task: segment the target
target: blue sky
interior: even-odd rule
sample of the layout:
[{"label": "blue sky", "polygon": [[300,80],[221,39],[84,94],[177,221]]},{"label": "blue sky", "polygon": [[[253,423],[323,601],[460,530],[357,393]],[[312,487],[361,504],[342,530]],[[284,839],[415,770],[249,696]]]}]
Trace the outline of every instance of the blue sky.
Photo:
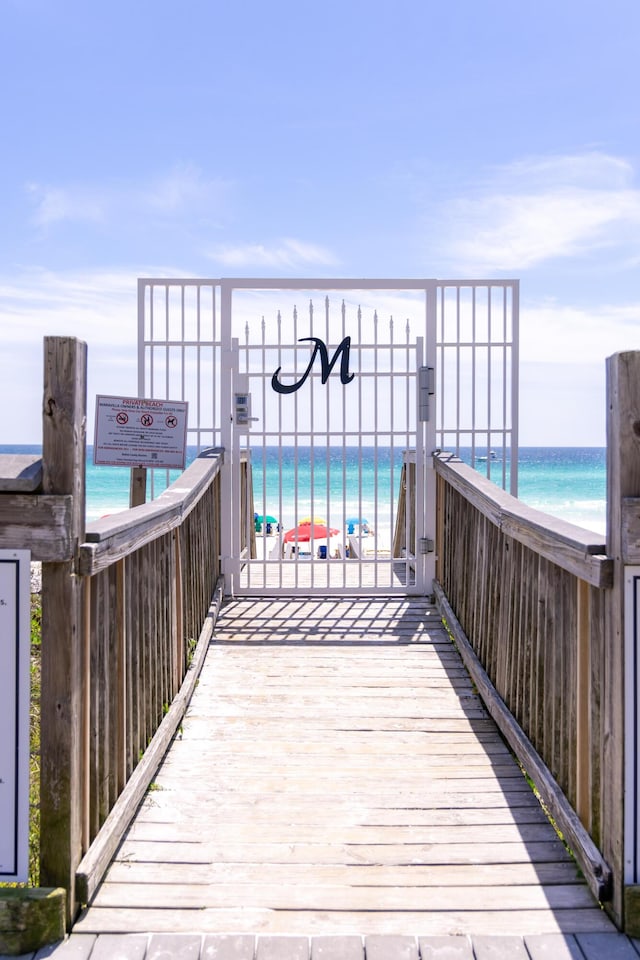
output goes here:
[{"label": "blue sky", "polygon": [[43,335],[76,334],[89,344],[89,407],[96,393],[136,394],[136,277],[141,276],[519,277],[521,281],[521,443],[603,445],[605,358],[617,350],[640,349],[640,120],[637,52],[640,39],[640,4],[635,0],[543,0],[527,5],[499,0],[325,2],[213,3],[205,0],[155,1],[0,0],[0,128],[2,136],[0,262],[3,368],[0,399],[13,413],[0,442],[39,442]]}]

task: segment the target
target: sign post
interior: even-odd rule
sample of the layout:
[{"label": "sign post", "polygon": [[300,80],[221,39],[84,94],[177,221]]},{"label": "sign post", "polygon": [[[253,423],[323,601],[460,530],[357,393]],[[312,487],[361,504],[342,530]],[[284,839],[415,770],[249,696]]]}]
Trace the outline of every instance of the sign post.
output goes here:
[{"label": "sign post", "polygon": [[0,742],[0,881],[25,882],[28,878],[29,799],[30,609],[30,552],[22,550],[0,550],[0,726],[2,733]]}]

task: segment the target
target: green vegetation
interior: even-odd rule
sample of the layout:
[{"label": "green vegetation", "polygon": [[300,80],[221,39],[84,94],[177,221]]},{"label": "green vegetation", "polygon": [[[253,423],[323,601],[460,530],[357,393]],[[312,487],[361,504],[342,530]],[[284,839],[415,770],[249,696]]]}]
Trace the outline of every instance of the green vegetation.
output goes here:
[{"label": "green vegetation", "polygon": [[189,637],[186,641],[186,664],[187,670],[189,669],[193,661],[193,660],[197,646],[197,639],[193,637]]}]

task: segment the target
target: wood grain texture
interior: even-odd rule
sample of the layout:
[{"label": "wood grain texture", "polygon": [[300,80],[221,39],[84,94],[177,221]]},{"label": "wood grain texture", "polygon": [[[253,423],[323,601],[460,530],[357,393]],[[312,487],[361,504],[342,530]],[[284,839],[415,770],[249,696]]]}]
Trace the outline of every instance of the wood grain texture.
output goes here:
[{"label": "wood grain texture", "polygon": [[76,882],[79,900],[84,903],[90,899],[102,878],[109,862],[115,851],[161,761],[164,754],[182,719],[201,672],[212,631],[221,601],[221,590],[213,598],[209,616],[205,622],[190,666],[180,690],[155,733],[142,759],[104,817],[101,830],[93,832],[95,839],[78,866],[76,874]]},{"label": "wood grain texture", "polygon": [[[61,562],[44,562],[42,569],[41,724],[40,839],[40,881],[47,886],[67,889],[67,922],[73,916],[75,905],[75,872],[82,850],[83,769],[83,638],[84,620],[83,581],[76,576],[73,558]],[[83,536],[85,519],[86,397],[87,345],[73,338],[46,337],[44,344],[43,491],[47,495],[71,497],[68,531],[73,554]]]},{"label": "wood grain texture", "polygon": [[625,551],[629,547],[624,505],[628,498],[638,498],[640,494],[640,352],[623,352],[607,358],[607,551],[614,561],[613,589],[607,599],[607,614],[602,661],[603,673],[600,689],[601,699],[601,721],[605,746],[603,753],[601,789],[602,795],[601,827],[603,851],[611,864],[617,879],[614,902],[615,914],[621,922],[624,916],[625,828],[624,794],[625,790],[625,707],[623,694],[625,679],[625,644],[626,631],[624,607]]},{"label": "wood grain texture", "polygon": [[589,531],[563,520],[530,507],[505,492],[467,465],[449,455],[434,458],[435,470],[446,480],[447,484],[456,491],[506,536],[510,537],[571,573],[598,587],[610,586],[612,571],[611,562],[606,555],[605,544]]},{"label": "wood grain texture", "polygon": [[[552,795],[568,813],[577,809],[589,835],[591,852],[582,862],[604,865],[609,884],[594,876],[592,888],[613,905],[614,915],[620,919],[619,847],[609,854],[618,840],[605,840],[603,826],[612,837],[620,837],[619,805],[622,794],[619,778],[621,679],[618,669],[619,654],[609,649],[609,635],[613,625],[608,612],[614,565],[613,557],[603,557],[606,548],[588,532],[531,511],[463,464],[437,461],[441,519],[438,547],[440,579],[435,586],[436,594],[446,600],[445,619],[455,621],[490,684],[482,695],[505,705],[524,736],[517,739],[528,751],[527,768],[533,776],[533,761]],[[603,772],[612,767],[613,781],[603,780]],[[601,575],[592,576],[595,566],[601,566]],[[583,834],[570,828],[567,835]]]},{"label": "wood grain texture", "polygon": [[181,728],[104,880],[76,928],[85,932],[130,931],[188,931],[318,936],[349,935],[438,936],[456,933],[599,931],[611,929],[493,726],[432,606],[415,599],[246,599],[224,604],[196,691]]},{"label": "wood grain texture", "polygon": [[538,755],[494,688],[471,646],[440,588],[436,584],[436,595],[462,656],[489,711],[526,772],[536,786],[546,807],[574,852],[585,874],[587,881],[595,896],[602,900],[610,899],[612,882],[611,869],[560,788],[553,774]]},{"label": "wood grain texture", "polygon": [[73,496],[67,495],[0,493],[0,549],[25,549],[30,551],[33,560],[48,562],[72,561],[74,554],[72,530]]}]

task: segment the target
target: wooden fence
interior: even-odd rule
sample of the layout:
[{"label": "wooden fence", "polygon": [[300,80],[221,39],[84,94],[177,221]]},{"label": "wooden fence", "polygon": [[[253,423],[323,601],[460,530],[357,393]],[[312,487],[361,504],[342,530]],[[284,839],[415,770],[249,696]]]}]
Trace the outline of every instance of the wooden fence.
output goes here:
[{"label": "wooden fence", "polygon": [[42,668],[41,693],[40,881],[43,886],[67,889],[67,921],[89,899],[178,726],[208,645],[221,596],[220,563],[220,480],[223,451],[208,451],[193,462],[174,484],[152,502],[103,519],[85,528],[86,345],[73,338],[49,338],[44,343],[43,463],[30,471],[43,479],[31,492],[4,491],[0,496],[0,547],[30,549],[32,560],[42,560]]},{"label": "wooden fence", "polygon": [[[437,580],[459,624],[497,692],[592,835],[597,846],[601,840],[601,823],[606,817],[599,788],[605,735],[599,714],[602,646],[604,634],[604,593],[611,584],[611,562],[606,558],[604,544],[591,541],[583,531],[550,517],[541,517],[463,464],[439,459],[436,466],[438,481],[438,553]],[[609,895],[600,876],[598,893],[600,897]],[[590,741],[579,738],[578,730],[590,729]]]},{"label": "wooden fence", "polygon": [[[199,458],[156,500],[90,526],[78,554],[78,570],[84,581],[84,716],[87,721],[82,748],[83,790],[82,847],[86,853],[76,871],[78,901],[88,901],[141,797],[130,785],[133,772],[166,718],[161,738],[165,748],[183,713],[171,711],[195,656],[197,643],[207,618],[219,575],[220,453],[208,453]],[[93,849],[93,845],[116,803],[122,796],[126,798]],[[144,777],[141,786],[148,785],[149,776]]]},{"label": "wooden fence", "polygon": [[[436,551],[438,556],[435,589],[440,608],[492,714],[540,792],[580,864],[592,889],[619,925],[638,931],[637,912],[624,881],[624,743],[624,627],[622,609],[623,562],[631,562],[629,554],[629,497],[640,492],[640,354],[617,355],[609,360],[608,437],[608,543],[588,532],[525,506],[455,458],[442,454],[435,458],[437,485]],[[640,538],[635,537],[636,559]]]}]

